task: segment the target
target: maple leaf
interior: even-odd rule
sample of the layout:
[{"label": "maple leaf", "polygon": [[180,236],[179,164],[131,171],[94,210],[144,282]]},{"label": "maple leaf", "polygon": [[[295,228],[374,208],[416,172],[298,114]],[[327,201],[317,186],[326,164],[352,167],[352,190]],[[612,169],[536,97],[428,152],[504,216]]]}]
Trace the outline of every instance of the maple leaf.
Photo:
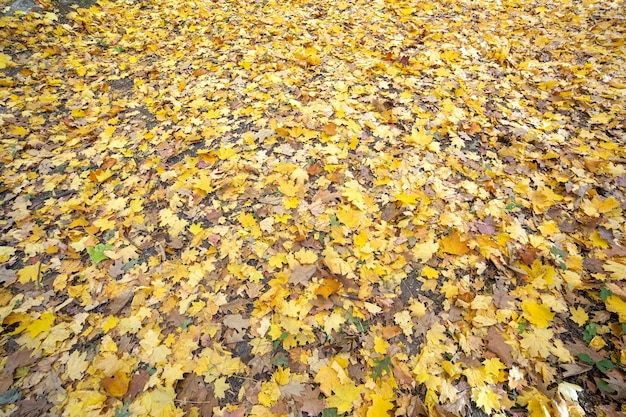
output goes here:
[{"label": "maple leaf", "polygon": [[622,280],[626,279],[626,265],[624,262],[620,262],[609,260],[603,265],[603,269],[611,273],[611,278],[618,280]]},{"label": "maple leaf", "polygon": [[554,314],[547,305],[531,301],[522,301],[522,308],[524,316],[530,323],[540,328],[544,328],[548,326],[551,322],[554,316]]},{"label": "maple leaf", "polygon": [[392,374],[390,370],[391,361],[390,357],[386,356],[381,359],[374,359],[374,366],[372,370],[374,380],[381,378],[384,371],[388,375]]},{"label": "maple leaf", "polygon": [[342,195],[347,198],[348,201],[361,210],[365,210],[367,207],[365,203],[364,195],[362,193],[360,184],[356,180],[352,180],[344,183],[344,190]]},{"label": "maple leaf", "polygon": [[32,281],[37,282],[40,280],[42,265],[40,261],[32,265],[28,265],[24,267],[17,272],[18,281],[23,284],[25,284]]},{"label": "maple leaf", "polygon": [[388,415],[388,411],[393,409],[393,404],[390,400],[383,395],[379,394],[372,394],[371,397],[372,401],[372,405],[367,409],[366,417],[370,417],[383,416]]},{"label": "maple leaf", "polygon": [[333,390],[333,395],[327,398],[327,403],[330,408],[336,408],[338,413],[346,413],[351,411],[355,402],[360,397],[362,390],[362,386],[356,386],[354,382],[351,380],[347,382],[337,386]]},{"label": "maple leaf", "polygon": [[434,254],[438,251],[440,245],[439,242],[430,241],[430,242],[419,243],[415,244],[412,250],[413,255],[417,258],[421,260],[421,262],[426,262],[431,259]]},{"label": "maple leaf", "polygon": [[626,323],[626,302],[616,295],[609,295],[605,301],[606,309],[611,312],[618,314],[621,323]]},{"label": "maple leaf", "polygon": [[441,248],[443,252],[455,255],[463,255],[471,251],[467,244],[467,241],[461,239],[461,236],[459,232],[455,232],[447,236],[444,237],[440,240]]},{"label": "maple leaf", "polygon": [[500,410],[500,401],[499,397],[491,388],[487,387],[472,388],[472,398],[477,405],[482,408],[485,412],[489,414],[494,410]]},{"label": "maple leaf", "polygon": [[102,386],[109,395],[117,397],[121,397],[125,395],[128,390],[129,386],[130,380],[127,375],[121,372],[116,372],[113,376],[109,377],[104,377],[101,381]]},{"label": "maple leaf", "polygon": [[12,60],[11,56],[3,53],[0,53],[0,69],[4,69],[11,66],[15,66],[16,65]]},{"label": "maple leaf", "polygon": [[99,244],[92,247],[87,247],[86,249],[93,263],[97,264],[106,259],[109,259],[107,255],[103,253],[113,248],[111,244]]}]

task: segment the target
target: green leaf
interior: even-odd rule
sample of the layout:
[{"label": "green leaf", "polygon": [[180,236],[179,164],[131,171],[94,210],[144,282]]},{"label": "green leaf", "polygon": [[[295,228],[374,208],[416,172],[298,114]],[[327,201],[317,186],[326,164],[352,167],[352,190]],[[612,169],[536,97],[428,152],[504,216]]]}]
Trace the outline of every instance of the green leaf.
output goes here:
[{"label": "green leaf", "polygon": [[614,369],[614,364],[608,359],[602,359],[596,363],[597,368],[602,372],[605,373],[610,370]]},{"label": "green leaf", "polygon": [[597,333],[597,329],[596,324],[592,322],[592,323],[587,324],[584,331],[583,332],[583,338],[586,343],[590,343],[591,340],[595,337]]},{"label": "green leaf", "polygon": [[272,365],[276,366],[280,366],[286,369],[289,365],[289,361],[285,354],[281,353],[280,353],[273,357],[272,357],[270,361]]},{"label": "green leaf", "polygon": [[580,353],[576,355],[581,361],[590,365],[595,365],[595,362],[588,354],[584,353]]},{"label": "green leaf", "polygon": [[332,226],[339,226],[341,223],[337,218],[335,215],[330,215],[329,218],[330,218],[330,222]]},{"label": "green leaf", "polygon": [[183,331],[186,331],[189,325],[193,323],[193,319],[189,317],[187,318],[186,318],[184,322],[180,324],[179,328],[180,327]]},{"label": "green leaf", "polygon": [[524,332],[526,328],[527,324],[525,321],[520,321],[518,324],[518,333],[520,334],[524,333]]},{"label": "green leaf", "polygon": [[618,392],[614,389],[615,388],[610,387],[606,381],[601,379],[596,379],[596,383],[597,385],[601,390],[610,394],[614,394]]},{"label": "green leaf", "polygon": [[96,264],[106,259],[110,259],[103,252],[111,249],[113,245],[107,244],[108,245],[103,244],[99,244],[93,247],[86,247],[87,251],[93,263]]},{"label": "green leaf", "polygon": [[132,259],[126,264],[122,267],[122,269],[124,272],[128,272],[130,270],[139,263],[139,259]]},{"label": "green leaf", "polygon": [[612,295],[612,291],[604,287],[602,287],[600,291],[600,296],[603,302],[607,302],[605,301]]},{"label": "green leaf", "polygon": [[116,232],[117,232],[117,228],[113,228],[115,229],[110,229],[105,235],[103,239],[103,241],[107,242],[108,241],[115,236]]},{"label": "green leaf", "polygon": [[322,411],[322,417],[337,417],[339,416],[337,408],[327,408]]},{"label": "green leaf", "polygon": [[362,333],[365,333],[369,331],[369,325],[367,321],[366,320],[359,317],[354,317],[352,308],[348,311],[347,318],[348,322],[354,324],[358,331]]},{"label": "green leaf", "polygon": [[122,407],[115,410],[115,412],[114,417],[129,417],[133,414],[129,411],[130,402],[125,402],[122,406]]},{"label": "green leaf", "polygon": [[279,338],[273,342],[273,350],[279,349],[278,348],[282,342],[284,340],[288,337],[288,333],[287,332],[283,332]]},{"label": "green leaf", "polygon": [[3,405],[15,403],[17,401],[22,398],[22,394],[20,389],[16,387],[14,387],[0,394],[0,405]]},{"label": "green leaf", "polygon": [[391,363],[391,359],[388,357],[386,357],[381,360],[375,359],[375,364],[373,368],[372,369],[373,375],[373,379],[375,380],[382,377],[383,370],[388,375],[392,374],[391,373],[390,367],[389,367]]}]

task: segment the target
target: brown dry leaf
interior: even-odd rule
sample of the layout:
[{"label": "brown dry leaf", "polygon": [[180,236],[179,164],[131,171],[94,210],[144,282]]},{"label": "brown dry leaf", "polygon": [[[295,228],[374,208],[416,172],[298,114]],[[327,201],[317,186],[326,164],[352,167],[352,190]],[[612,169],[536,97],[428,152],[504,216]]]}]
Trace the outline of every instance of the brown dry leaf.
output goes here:
[{"label": "brown dry leaf", "polygon": [[132,402],[137,396],[139,394],[144,391],[144,387],[150,378],[150,373],[145,370],[142,370],[132,375],[126,395],[125,399],[126,398]]},{"label": "brown dry leaf", "polygon": [[240,332],[250,327],[250,320],[247,318],[243,318],[241,314],[231,314],[224,316],[223,321],[224,325],[228,327],[236,330]]},{"label": "brown dry leaf", "polygon": [[315,274],[317,270],[317,266],[313,265],[304,265],[302,266],[296,266],[292,271],[289,280],[289,284],[297,284],[306,285]]},{"label": "brown dry leaf", "polygon": [[506,343],[506,341],[499,331],[493,326],[489,328],[487,338],[487,348],[492,352],[496,354],[505,365],[509,368],[513,366],[513,359],[511,355],[512,349],[510,345]]}]

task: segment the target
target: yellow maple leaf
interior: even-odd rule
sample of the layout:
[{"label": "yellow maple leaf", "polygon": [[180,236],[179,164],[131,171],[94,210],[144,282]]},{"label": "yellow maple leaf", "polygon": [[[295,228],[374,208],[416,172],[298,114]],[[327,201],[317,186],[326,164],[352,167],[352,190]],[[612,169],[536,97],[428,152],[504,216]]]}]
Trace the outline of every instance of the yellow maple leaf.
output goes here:
[{"label": "yellow maple leaf", "polygon": [[591,244],[592,242],[593,247],[599,248],[606,249],[610,246],[607,240],[601,237],[600,233],[596,230],[594,230],[591,235],[590,238]]},{"label": "yellow maple leaf", "polygon": [[538,212],[541,213],[545,211],[552,206],[558,201],[560,201],[564,198],[562,196],[553,192],[550,188],[546,187],[542,187],[536,190],[532,190],[528,193],[528,197],[532,204],[534,209]]},{"label": "yellow maple leaf", "polygon": [[25,284],[32,281],[37,282],[42,274],[41,267],[41,262],[38,262],[32,265],[28,265],[17,271],[18,280],[21,284]]},{"label": "yellow maple leaf", "polygon": [[15,248],[14,248],[7,246],[0,246],[0,262],[5,262],[9,260],[15,253]]},{"label": "yellow maple leaf", "polygon": [[539,259],[535,259],[531,267],[527,267],[525,264],[520,267],[528,273],[528,278],[535,288],[545,288],[550,286],[556,283],[556,275],[555,271],[553,267],[549,265],[543,265]]},{"label": "yellow maple leaf", "polygon": [[472,400],[488,414],[490,414],[494,410],[500,410],[500,404],[499,397],[489,386],[484,386],[480,387],[472,388]]},{"label": "yellow maple leaf", "polygon": [[427,265],[422,268],[422,269],[420,273],[421,276],[431,279],[435,279],[439,276],[439,272],[434,268],[433,268],[428,265]]},{"label": "yellow maple leaf", "polygon": [[376,336],[374,339],[374,351],[381,354],[386,354],[387,349],[390,345],[385,339],[380,336]]},{"label": "yellow maple leaf", "polygon": [[552,221],[544,221],[538,228],[543,236],[548,237],[549,237],[559,232],[558,224],[556,221],[550,220]]},{"label": "yellow maple leaf", "polygon": [[226,394],[226,391],[230,389],[231,388],[225,377],[219,377],[213,382],[214,388],[214,393],[215,397],[221,399],[225,398]]},{"label": "yellow maple leaf", "polygon": [[372,405],[367,409],[366,417],[374,417],[387,416],[389,410],[392,410],[394,406],[390,399],[381,394],[371,394]]},{"label": "yellow maple leaf", "polygon": [[590,117],[589,122],[591,124],[606,124],[612,119],[612,115],[609,113],[597,113],[599,114],[594,114]]},{"label": "yellow maple leaf", "polygon": [[322,253],[324,263],[329,269],[333,274],[340,275],[344,275],[349,277],[353,277],[354,273],[352,269],[348,263],[340,257],[338,253],[331,247],[327,246]]},{"label": "yellow maple leaf", "polygon": [[324,321],[324,329],[326,333],[330,334],[334,331],[338,332],[343,324],[344,324],[346,320],[345,315],[338,311],[333,311]]},{"label": "yellow maple leaf", "polygon": [[238,150],[234,147],[230,146],[226,146],[226,147],[223,146],[218,150],[217,155],[219,159],[224,160],[228,159],[236,155]]},{"label": "yellow maple leaf", "polygon": [[[291,198],[285,198],[283,202],[284,206],[286,209],[290,209],[298,207],[300,201],[297,197],[293,197]],[[274,214],[275,217],[277,217],[277,214]]]},{"label": "yellow maple leaf", "polygon": [[343,196],[356,207],[364,211],[367,207],[365,203],[365,199],[361,191],[361,187],[359,183],[354,180],[350,180],[344,184],[344,189],[342,195]]},{"label": "yellow maple leaf", "polygon": [[181,363],[165,363],[163,371],[160,377],[164,382],[165,386],[174,386],[175,382],[184,378],[184,374]]},{"label": "yellow maple leaf", "polygon": [[76,350],[70,354],[68,359],[65,365],[66,368],[64,374],[66,377],[72,380],[77,380],[82,378],[84,373],[91,362],[86,360],[87,354],[86,352],[80,352]]},{"label": "yellow maple leaf", "polygon": [[413,205],[417,204],[418,198],[420,198],[421,197],[415,194],[407,195],[406,193],[402,192],[402,193],[395,195],[394,198],[395,200],[407,205]]},{"label": "yellow maple leaf", "polygon": [[120,320],[118,317],[113,316],[109,316],[102,324],[102,329],[105,333],[112,329],[116,327]]},{"label": "yellow maple leaf", "polygon": [[522,304],[523,315],[526,320],[539,328],[546,328],[551,322],[553,320],[554,314],[547,305],[531,301],[523,301]]},{"label": "yellow maple leaf", "polygon": [[201,223],[195,223],[188,227],[188,230],[195,236],[202,232],[204,229]]},{"label": "yellow maple leaf", "polygon": [[337,408],[338,413],[347,413],[351,411],[355,403],[360,397],[362,390],[362,386],[356,386],[352,379],[347,382],[334,387],[333,390],[334,394],[327,398],[328,407]]},{"label": "yellow maple leaf", "polygon": [[237,218],[237,219],[244,228],[254,227],[257,223],[257,222],[254,216],[250,213],[241,212]]},{"label": "yellow maple leaf", "polygon": [[159,211],[159,225],[164,226],[169,226],[168,231],[171,236],[176,236],[183,232],[189,223],[186,219],[180,219],[172,210],[168,208],[164,208]]},{"label": "yellow maple leaf", "polygon": [[423,263],[429,261],[439,248],[439,243],[431,240],[426,242],[420,243],[415,244],[412,250],[412,254]]},{"label": "yellow maple leaf", "polygon": [[580,326],[582,326],[588,321],[589,317],[587,313],[581,306],[575,308],[571,307],[569,308],[571,315],[570,317],[572,321],[573,321]]},{"label": "yellow maple leaf", "polygon": [[613,294],[608,297],[605,301],[606,308],[610,312],[617,313],[619,317],[620,323],[626,323],[626,301],[622,300],[619,296]]},{"label": "yellow maple leaf", "polygon": [[405,139],[407,143],[414,145],[426,146],[430,144],[433,140],[433,136],[427,131],[423,128],[417,129],[413,128],[410,136],[407,136]]},{"label": "yellow maple leaf", "polygon": [[394,315],[394,321],[402,330],[404,334],[408,337],[413,335],[413,328],[414,324],[413,324],[410,312],[406,310],[402,310]]},{"label": "yellow maple leaf", "polygon": [[506,367],[499,358],[491,358],[483,360],[483,364],[486,377],[486,382],[496,384],[503,381],[507,379],[507,375],[505,371]]},{"label": "yellow maple leaf", "polygon": [[419,319],[420,318],[424,317],[426,314],[426,306],[423,302],[416,300],[418,299],[413,299],[409,307],[410,313],[411,311],[411,316]]},{"label": "yellow maple leaf", "polygon": [[11,133],[20,137],[23,138],[28,134],[28,129],[22,126],[14,126],[12,129]]},{"label": "yellow maple leaf", "polygon": [[619,207],[620,203],[612,196],[605,199],[595,195],[592,200],[586,199],[583,200],[580,206],[585,213],[587,215],[591,217],[597,217],[601,214],[605,214]]},{"label": "yellow maple leaf", "polygon": [[283,195],[294,198],[300,189],[300,186],[295,183],[293,183],[290,181],[281,181],[279,185],[278,189]]},{"label": "yellow maple leaf", "polygon": [[70,391],[69,390],[64,409],[64,414],[70,417],[82,417],[88,414],[97,414],[103,409],[104,403],[107,399],[107,395],[92,389],[83,389],[81,390]]},{"label": "yellow maple leaf", "polygon": [[610,275],[612,279],[617,280],[626,280],[626,264],[623,262],[626,262],[626,258],[619,258],[618,261],[610,260],[606,261],[603,267],[604,270],[611,273]]},{"label": "yellow maple leaf", "polygon": [[29,333],[31,338],[35,337],[41,333],[50,331],[51,326],[54,325],[55,317],[53,312],[46,311],[41,314],[39,318],[32,321],[26,328]]},{"label": "yellow maple leaf", "polygon": [[307,249],[301,248],[301,249],[297,251],[294,255],[294,256],[302,265],[313,264],[317,261],[318,257],[317,253],[315,251]]},{"label": "yellow maple leaf", "polygon": [[320,384],[320,391],[326,395],[326,396],[330,396],[332,392],[332,388],[341,384],[341,383],[336,370],[332,368],[331,364],[320,367],[313,381]]},{"label": "yellow maple leaf", "polygon": [[4,69],[10,66],[14,66],[16,65],[12,60],[11,56],[3,53],[0,53],[0,69]]}]

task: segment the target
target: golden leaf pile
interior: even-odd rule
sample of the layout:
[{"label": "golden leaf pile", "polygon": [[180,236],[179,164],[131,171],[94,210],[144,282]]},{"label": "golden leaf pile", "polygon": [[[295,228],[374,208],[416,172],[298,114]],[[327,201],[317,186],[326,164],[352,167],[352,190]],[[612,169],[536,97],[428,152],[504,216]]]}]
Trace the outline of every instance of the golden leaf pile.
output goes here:
[{"label": "golden leaf pile", "polygon": [[308,416],[527,415],[618,415],[626,398],[626,196],[626,30],[623,1],[283,1],[101,1],[90,7],[59,11],[44,0],[39,11],[0,17],[0,368],[0,409],[4,415],[121,416]]}]

